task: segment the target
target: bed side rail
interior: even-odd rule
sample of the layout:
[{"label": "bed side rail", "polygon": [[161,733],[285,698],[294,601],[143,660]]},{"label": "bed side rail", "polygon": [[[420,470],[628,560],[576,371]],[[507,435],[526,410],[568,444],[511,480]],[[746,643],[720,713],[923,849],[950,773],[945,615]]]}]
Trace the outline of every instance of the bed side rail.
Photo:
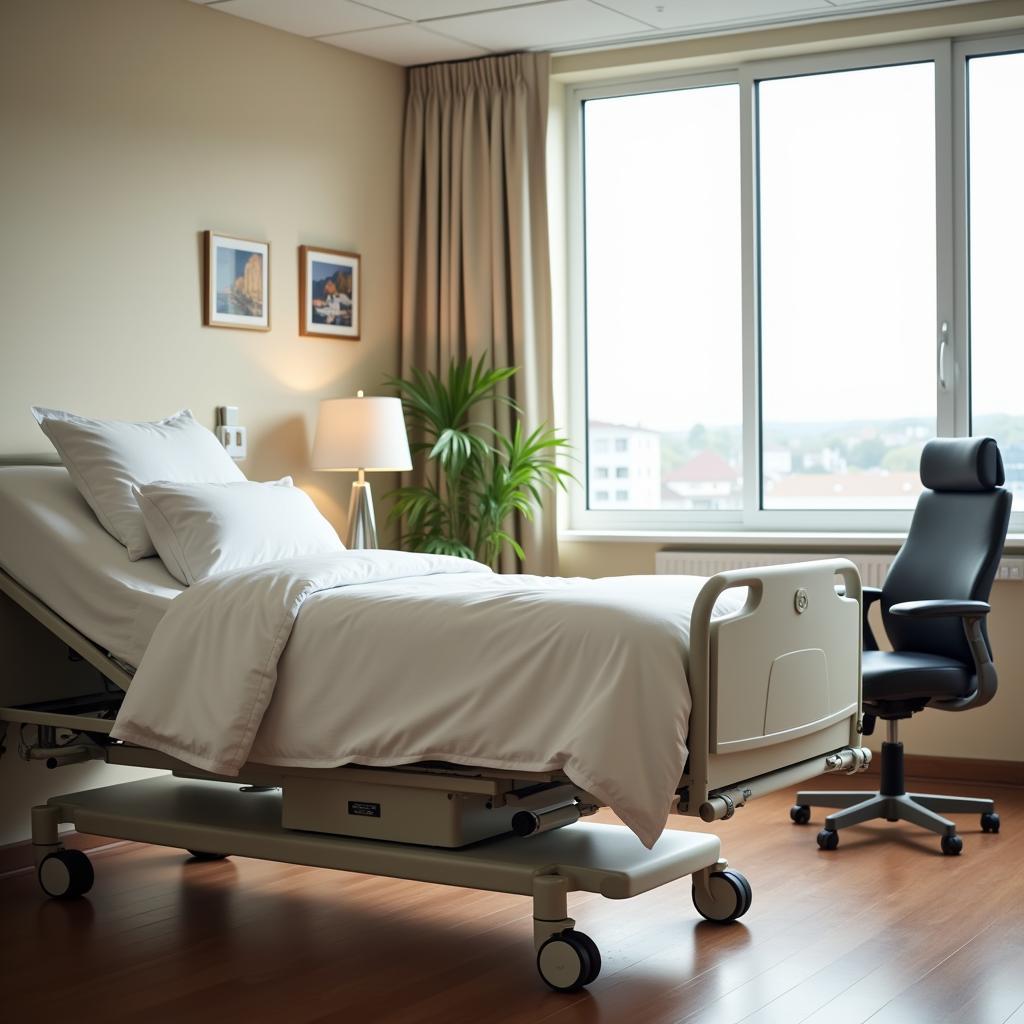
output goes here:
[{"label": "bed side rail", "polygon": [[62,641],[72,650],[96,669],[106,678],[123,690],[128,690],[133,676],[105,651],[67,622],[4,571],[0,569],[0,591]]},{"label": "bed side rail", "polygon": [[[689,771],[683,781],[688,790],[687,804],[692,814],[717,792],[765,791],[802,780],[826,770],[824,755],[860,749],[861,669],[861,583],[855,564],[845,559],[828,560],[725,571],[709,579],[695,601],[691,630],[690,661],[691,718]],[[747,601],[738,611],[712,619],[713,608],[720,595],[731,588],[747,588]],[[856,754],[857,767],[866,766],[867,757]]]}]

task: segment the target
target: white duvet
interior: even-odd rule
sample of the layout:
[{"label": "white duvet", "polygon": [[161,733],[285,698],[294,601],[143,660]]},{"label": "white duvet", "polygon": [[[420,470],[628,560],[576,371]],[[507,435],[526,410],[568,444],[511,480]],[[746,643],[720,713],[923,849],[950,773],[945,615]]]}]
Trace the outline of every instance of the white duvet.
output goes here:
[{"label": "white duvet", "polygon": [[[613,809],[649,848],[661,833],[684,765],[690,700],[686,672],[691,609],[704,579],[678,576],[572,579],[494,574],[477,562],[389,551],[352,552],[272,563],[208,579],[175,599],[157,628],[116,721],[113,737],[158,749],[199,768],[231,776],[247,761],[280,766],[329,767],[351,762],[382,767],[431,760],[514,771],[560,771]],[[717,612],[739,608],[743,592],[727,591]]]}]

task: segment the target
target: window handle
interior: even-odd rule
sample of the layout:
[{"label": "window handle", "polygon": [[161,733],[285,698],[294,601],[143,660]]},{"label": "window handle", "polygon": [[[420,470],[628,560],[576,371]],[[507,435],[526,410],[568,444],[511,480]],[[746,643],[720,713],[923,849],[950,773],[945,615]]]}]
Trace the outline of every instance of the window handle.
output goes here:
[{"label": "window handle", "polygon": [[947,345],[949,338],[949,325],[948,321],[942,321],[940,326],[938,352],[938,376],[939,386],[942,391],[946,391],[948,386],[945,373],[945,357]]}]

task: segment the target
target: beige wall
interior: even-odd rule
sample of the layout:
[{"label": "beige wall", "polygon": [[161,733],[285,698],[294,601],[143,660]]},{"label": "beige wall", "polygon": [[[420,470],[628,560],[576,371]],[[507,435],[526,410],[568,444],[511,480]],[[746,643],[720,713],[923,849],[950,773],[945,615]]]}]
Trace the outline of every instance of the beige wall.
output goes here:
[{"label": "beige wall", "polygon": [[[42,403],[112,418],[154,419],[187,405],[210,426],[216,404],[237,404],[250,431],[250,457],[242,468],[255,479],[294,474],[340,528],[349,478],[309,471],[309,451],[319,398],[379,387],[383,373],[397,371],[401,136],[405,70],[202,8],[185,0],[3,0],[0,17],[0,454],[45,452],[48,446],[28,412],[29,404]],[[269,333],[202,328],[199,232],[208,228],[271,241],[271,321]],[[356,251],[363,255],[363,338],[359,343],[298,337],[297,247],[301,242]],[[96,769],[51,773],[14,763],[9,755],[0,765],[0,845],[24,834],[25,809],[49,791],[115,781]]]},{"label": "beige wall", "polygon": [[[156,418],[187,404],[209,426],[216,404],[237,404],[250,431],[250,458],[242,468],[255,479],[290,473],[315,489],[327,513],[342,525],[336,502],[347,490],[347,480],[309,473],[309,449],[319,397],[378,387],[383,373],[397,370],[400,159],[405,70],[179,0],[6,0],[0,10],[0,218],[4,237],[0,255],[0,453],[45,451],[48,445],[27,411],[36,402],[114,418]],[[201,327],[200,231],[209,228],[271,242],[271,331],[266,333]],[[363,339],[358,342],[298,337],[298,245],[302,242],[358,251],[363,257]]]}]

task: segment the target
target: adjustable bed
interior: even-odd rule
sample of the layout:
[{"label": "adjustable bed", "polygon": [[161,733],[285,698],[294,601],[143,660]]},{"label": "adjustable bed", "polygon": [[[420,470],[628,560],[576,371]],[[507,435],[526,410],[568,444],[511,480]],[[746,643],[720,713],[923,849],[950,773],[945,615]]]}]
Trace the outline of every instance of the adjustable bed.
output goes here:
[{"label": "adjustable bed", "polygon": [[[203,659],[219,604],[245,604],[238,587],[263,600],[259,572],[232,574],[186,589],[153,557],[132,562],[92,516],[62,467],[33,459],[0,467],[0,739],[50,768],[89,761],[164,770],[152,779],[57,796],[32,811],[32,838],[41,886],[51,897],[81,896],[94,882],[86,855],[61,847],[59,828],[183,848],[203,857],[239,855],[533,896],[538,972],[553,989],[572,992],[596,979],[600,951],[568,915],[567,894],[585,890],[621,900],[690,874],[696,911],[711,921],[734,922],[750,908],[751,885],[722,858],[718,836],[662,828],[667,813],[727,820],[751,798],[827,772],[862,770],[871,756],[860,744],[860,581],[853,563],[839,559],[728,572],[703,580],[548,581],[466,572],[461,566],[408,569],[412,556],[348,552],[331,562],[335,579],[305,601],[247,744],[228,755],[190,744],[190,736],[221,729]],[[184,717],[185,740],[166,741],[143,712],[152,703]],[[486,681],[503,665],[500,683],[479,694],[450,667],[458,646]],[[671,628],[676,668],[651,679],[652,651]],[[609,677],[574,681],[565,666],[601,655]],[[316,576],[310,566],[280,563],[269,585]],[[610,806],[629,827],[581,822],[601,806]],[[551,737],[557,749],[524,750],[532,734]],[[505,656],[500,634],[513,625],[518,648]],[[318,641],[312,627],[324,618],[337,625]],[[671,603],[663,622],[652,632],[652,610]],[[421,637],[436,634],[436,650],[425,659]],[[364,678],[378,661],[385,666],[380,678]],[[382,645],[373,630],[390,630],[391,642]]]}]

